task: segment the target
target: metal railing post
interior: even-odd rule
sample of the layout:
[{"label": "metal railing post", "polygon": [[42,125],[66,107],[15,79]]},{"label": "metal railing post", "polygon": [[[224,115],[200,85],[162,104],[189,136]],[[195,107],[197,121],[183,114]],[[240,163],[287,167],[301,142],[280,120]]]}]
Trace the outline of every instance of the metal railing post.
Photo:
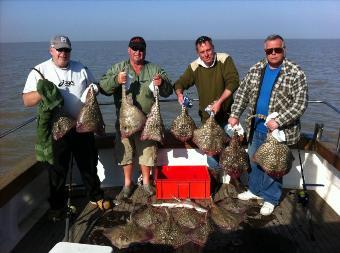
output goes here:
[{"label": "metal railing post", "polygon": [[321,139],[324,127],[324,124],[320,123],[316,123],[314,128],[313,141],[320,141],[320,139]]},{"label": "metal railing post", "polygon": [[340,129],[339,127],[338,136],[338,137],[336,149],[337,152],[340,152]]}]

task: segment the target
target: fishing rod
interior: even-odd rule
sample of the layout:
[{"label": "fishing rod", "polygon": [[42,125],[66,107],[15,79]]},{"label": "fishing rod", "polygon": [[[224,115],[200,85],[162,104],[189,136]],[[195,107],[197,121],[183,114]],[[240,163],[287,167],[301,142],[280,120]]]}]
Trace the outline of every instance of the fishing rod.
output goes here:
[{"label": "fishing rod", "polygon": [[73,167],[73,155],[71,152],[70,166],[69,175],[68,194],[66,216],[65,223],[65,235],[63,239],[64,242],[69,242],[69,237],[70,221],[72,217],[72,215],[76,213],[76,207],[72,205],[71,204],[72,185],[73,177],[72,179]]},{"label": "fishing rod", "polygon": [[23,127],[37,119],[37,117],[33,117],[31,118],[28,120],[27,120],[24,122],[13,128],[3,132],[3,133],[0,134],[0,139],[4,137],[13,132],[14,132],[19,129]]},{"label": "fishing rod", "polygon": [[301,171],[302,185],[303,189],[302,190],[298,192],[298,202],[301,203],[305,210],[306,214],[306,218],[308,222],[308,231],[310,238],[312,241],[316,241],[314,234],[314,229],[312,215],[310,211],[309,204],[309,195],[307,191],[307,185],[305,181],[304,170],[302,165],[302,161],[300,151],[299,145],[297,142],[297,147],[300,165]]}]

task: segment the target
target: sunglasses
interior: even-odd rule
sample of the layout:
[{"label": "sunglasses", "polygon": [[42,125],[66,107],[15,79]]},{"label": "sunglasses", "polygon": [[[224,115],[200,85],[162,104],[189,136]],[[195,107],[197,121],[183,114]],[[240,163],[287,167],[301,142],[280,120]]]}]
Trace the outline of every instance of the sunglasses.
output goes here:
[{"label": "sunglasses", "polygon": [[268,48],[270,49],[265,49],[265,53],[268,55],[272,54],[274,52],[279,54],[283,53],[284,49],[282,48]]},{"label": "sunglasses", "polygon": [[71,49],[67,48],[61,48],[59,49],[55,49],[59,52],[61,52],[70,53],[71,51]]},{"label": "sunglasses", "polygon": [[133,46],[129,48],[133,49],[132,50],[136,52],[137,51],[144,52],[145,50],[145,49],[138,47]]}]

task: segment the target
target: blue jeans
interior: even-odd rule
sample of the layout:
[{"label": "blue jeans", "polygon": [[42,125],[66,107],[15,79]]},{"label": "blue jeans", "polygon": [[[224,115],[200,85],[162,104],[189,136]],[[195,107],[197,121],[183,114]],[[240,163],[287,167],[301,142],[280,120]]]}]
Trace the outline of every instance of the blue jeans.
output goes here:
[{"label": "blue jeans", "polygon": [[219,157],[218,155],[212,156],[208,156],[207,154],[207,161],[208,167],[215,170],[220,169],[219,161]]},{"label": "blue jeans", "polygon": [[269,202],[274,205],[278,205],[282,192],[282,178],[279,179],[273,178],[264,172],[260,166],[253,162],[253,156],[256,151],[266,140],[267,134],[255,131],[251,142],[248,147],[248,152],[250,159],[251,170],[249,174],[248,181],[249,190],[254,194],[263,198],[265,202]]}]

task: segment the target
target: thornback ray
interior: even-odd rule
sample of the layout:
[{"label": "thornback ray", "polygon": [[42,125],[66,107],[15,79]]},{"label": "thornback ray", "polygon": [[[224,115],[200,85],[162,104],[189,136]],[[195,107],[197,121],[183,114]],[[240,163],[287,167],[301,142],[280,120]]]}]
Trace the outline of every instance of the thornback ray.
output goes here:
[{"label": "thornback ray", "polygon": [[126,138],[137,132],[141,131],[143,128],[145,124],[146,120],[146,118],[143,112],[134,105],[133,106],[132,94],[126,95],[126,90],[125,85],[122,85],[122,97],[121,106],[119,114],[119,118],[120,130],[122,138]]},{"label": "thornback ray", "polygon": [[224,131],[217,123],[214,118],[214,114],[212,113],[205,123],[198,129],[194,130],[193,138],[193,142],[197,145],[200,150],[209,155],[215,155],[220,153],[224,147],[224,146],[227,141],[227,137]]},{"label": "thornback ray", "polygon": [[89,132],[94,132],[99,135],[103,135],[105,132],[105,126],[100,108],[98,103],[96,97],[93,87],[90,87],[90,88],[87,94],[85,103],[82,108],[79,114],[76,125],[76,131],[80,133]]},{"label": "thornback ray", "polygon": [[229,175],[233,178],[239,178],[243,172],[246,172],[249,168],[249,158],[247,153],[243,147],[242,146],[240,140],[240,138],[236,131],[235,131],[231,139],[230,144],[230,145],[223,150],[220,156],[220,160],[219,163],[222,169],[224,169],[228,175]]},{"label": "thornback ray", "polygon": [[187,107],[183,106],[182,105],[181,113],[172,123],[170,130],[171,134],[178,140],[184,142],[188,141],[192,139],[194,130],[197,128],[195,123],[188,113],[188,111]]},{"label": "thornback ray", "polygon": [[66,134],[74,127],[76,126],[76,120],[74,119],[63,110],[61,109],[59,110],[58,110],[55,116],[54,116],[52,128],[52,135],[55,141],[61,138]]},{"label": "thornback ray", "polygon": [[281,143],[273,137],[271,133],[268,133],[267,139],[258,149],[255,153],[253,159],[256,163],[260,165],[267,174],[275,178],[280,178],[288,173],[291,169],[294,158],[290,149],[286,144]]},{"label": "thornback ray", "polygon": [[158,87],[155,87],[155,101],[147,117],[145,125],[141,135],[141,140],[153,140],[159,142],[163,144],[165,128],[164,127],[163,121],[161,115],[159,101],[159,96]]}]

